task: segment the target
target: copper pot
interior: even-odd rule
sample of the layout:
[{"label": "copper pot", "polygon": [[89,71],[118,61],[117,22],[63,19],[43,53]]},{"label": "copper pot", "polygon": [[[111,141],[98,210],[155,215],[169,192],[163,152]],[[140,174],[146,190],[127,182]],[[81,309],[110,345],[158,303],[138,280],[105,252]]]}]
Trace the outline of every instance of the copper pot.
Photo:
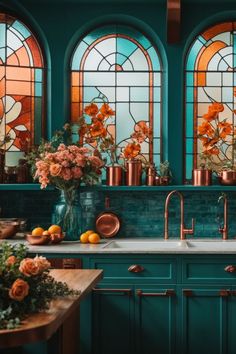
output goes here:
[{"label": "copper pot", "polygon": [[107,166],[106,169],[106,185],[111,186],[118,186],[122,185],[123,179],[123,167],[121,166]]},{"label": "copper pot", "polygon": [[193,169],[192,174],[192,184],[195,186],[208,186],[212,184],[212,171],[207,169],[199,168],[201,169]]},{"label": "copper pot", "polygon": [[126,162],[126,185],[129,186],[137,186],[141,185],[142,167],[142,162],[139,160],[131,160]]},{"label": "copper pot", "polygon": [[146,175],[146,184],[147,186],[151,186],[155,185],[155,181],[156,173],[155,167],[152,165],[151,166],[147,168]]},{"label": "copper pot", "polygon": [[219,182],[223,185],[236,185],[236,171],[221,171],[219,177]]},{"label": "copper pot", "polygon": [[109,197],[105,197],[105,205],[106,211],[103,212],[97,216],[96,221],[96,229],[98,233],[102,236],[106,238],[109,238],[114,236],[119,232],[121,224],[119,217],[113,212],[110,211],[110,201]]}]

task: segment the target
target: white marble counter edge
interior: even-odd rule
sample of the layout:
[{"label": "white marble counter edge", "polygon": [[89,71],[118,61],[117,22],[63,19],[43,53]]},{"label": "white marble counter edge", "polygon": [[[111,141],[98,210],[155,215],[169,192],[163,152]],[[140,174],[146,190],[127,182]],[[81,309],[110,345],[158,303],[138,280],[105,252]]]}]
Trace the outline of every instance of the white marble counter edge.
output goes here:
[{"label": "white marble counter edge", "polygon": [[[79,254],[83,255],[88,254],[128,254],[126,255],[135,254],[176,254],[217,254],[222,255],[227,254],[236,254],[236,240],[222,241],[221,240],[207,239],[189,240],[189,242],[199,242],[203,243],[206,242],[206,246],[211,247],[207,249],[200,248],[196,246],[192,247],[164,248],[163,245],[168,244],[169,241],[159,240],[162,244],[162,249],[135,249],[135,247],[127,248],[107,248],[105,247],[113,241],[109,240],[102,240],[102,242],[98,244],[82,244],[79,242],[66,242],[56,245],[43,245],[33,246],[24,240],[10,239],[12,240],[0,240],[9,242],[12,244],[24,243],[28,248],[30,253],[37,254],[72,254],[74,255]],[[148,243],[147,239],[139,239],[115,239],[119,242],[121,241],[125,243],[146,242]],[[177,239],[172,239],[171,241],[177,242]],[[222,249],[218,246],[222,244]],[[149,239],[152,241],[155,239]]]}]

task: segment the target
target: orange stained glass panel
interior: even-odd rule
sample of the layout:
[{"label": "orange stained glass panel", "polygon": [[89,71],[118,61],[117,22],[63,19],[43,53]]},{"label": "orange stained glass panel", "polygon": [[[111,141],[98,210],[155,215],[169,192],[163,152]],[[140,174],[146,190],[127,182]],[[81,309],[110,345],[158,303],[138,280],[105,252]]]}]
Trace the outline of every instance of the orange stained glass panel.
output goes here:
[{"label": "orange stained glass panel", "polygon": [[79,116],[79,110],[80,112],[79,105],[78,103],[72,103],[71,106],[71,119],[73,123],[75,123]]},{"label": "orange stained glass panel", "polygon": [[80,74],[77,72],[72,72],[71,83],[72,81],[72,86],[77,86],[79,82],[79,78]]},{"label": "orange stained glass panel", "polygon": [[4,96],[5,96],[5,79],[4,76],[0,82],[0,98]]},{"label": "orange stained glass panel", "polygon": [[8,58],[7,56],[6,64],[8,65],[19,66],[19,62],[18,58],[14,52],[13,54],[11,54]]},{"label": "orange stained glass panel", "polygon": [[7,81],[6,86],[6,94],[8,95],[12,95],[20,93],[23,95],[32,95],[31,82],[13,81]]},{"label": "orange stained glass panel", "polygon": [[209,62],[214,55],[221,49],[226,47],[227,45],[224,43],[220,41],[216,41],[216,42],[211,43],[204,51],[201,55],[199,59],[198,66],[196,69],[197,70],[207,70]]},{"label": "orange stained glass panel", "polygon": [[32,69],[28,68],[17,67],[7,66],[6,69],[6,79],[11,80],[16,80],[31,81],[32,79],[31,77],[31,73]]},{"label": "orange stained glass panel", "polygon": [[115,125],[114,124],[110,124],[109,126],[108,124],[107,130],[112,137],[115,138]]},{"label": "orange stained glass panel", "polygon": [[19,66],[29,66],[31,65],[30,62],[29,56],[27,51],[25,47],[21,46],[23,47],[21,47],[15,52],[17,56],[19,62],[18,63]]},{"label": "orange stained glass panel", "polygon": [[[28,112],[29,113],[21,114],[15,121],[14,119],[13,123],[14,121],[13,126],[22,125],[26,126],[26,128],[30,130],[30,113]],[[9,125],[11,125],[10,122]]]},{"label": "orange stained glass panel", "polygon": [[22,106],[21,114],[22,112],[22,114],[25,113],[29,112],[31,108],[31,97],[23,97],[25,98],[21,100]]},{"label": "orange stained glass panel", "polygon": [[0,81],[5,75],[5,66],[0,66]]},{"label": "orange stained glass panel", "polygon": [[73,86],[71,91],[72,93],[71,92],[72,96],[72,102],[79,102],[79,87],[77,87]]},{"label": "orange stained glass panel", "polygon": [[196,85],[199,86],[206,86],[206,73],[204,72],[199,72],[195,73],[196,80],[195,78],[194,82],[196,82]]},{"label": "orange stained glass panel", "polygon": [[221,23],[214,26],[208,29],[204,32],[202,33],[202,37],[207,40],[208,40],[217,35],[223,32],[231,31],[235,28],[232,27],[235,27],[235,22],[233,26],[233,23],[231,22],[224,22],[226,23]]},{"label": "orange stained glass panel", "polygon": [[41,54],[38,46],[33,37],[28,37],[30,38],[27,38],[26,42],[28,45],[33,56],[34,66],[37,67],[41,67],[43,66]]}]

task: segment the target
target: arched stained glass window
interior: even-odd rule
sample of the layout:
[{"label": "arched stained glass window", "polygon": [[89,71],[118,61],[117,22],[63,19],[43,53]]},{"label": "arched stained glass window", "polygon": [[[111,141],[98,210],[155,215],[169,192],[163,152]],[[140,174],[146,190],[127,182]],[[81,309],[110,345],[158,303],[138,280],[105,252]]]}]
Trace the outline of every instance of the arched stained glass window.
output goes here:
[{"label": "arched stained glass window", "polygon": [[44,74],[43,72],[44,66],[42,54],[40,48],[36,39],[30,31],[22,22],[15,18],[6,14],[0,13],[0,141],[3,142],[7,135],[10,140],[3,145],[11,156],[11,164],[19,158],[28,146],[39,142],[42,135],[43,123],[43,81]]},{"label": "arched stained glass window", "polygon": [[105,26],[92,31],[79,42],[73,54],[71,64],[71,111],[72,121],[76,121],[78,117],[82,115],[85,106],[89,104],[92,100],[98,101],[102,98],[106,100],[115,112],[115,116],[109,117],[107,132],[114,138],[116,143],[122,150],[126,144],[130,142],[130,137],[134,131],[136,123],[144,120],[151,130],[151,135],[141,143],[142,151],[142,155],[148,160],[160,163],[161,147],[161,101],[162,69],[160,57],[154,45],[141,33],[129,27],[118,25],[116,26]]},{"label": "arched stained glass window", "polygon": [[185,131],[186,139],[185,144],[186,180],[191,178],[192,167],[197,168],[203,162],[208,162],[213,168],[217,170],[224,165],[229,166],[235,163],[233,146],[235,139],[235,108],[236,100],[234,87],[236,86],[236,22],[225,22],[213,26],[202,33],[195,39],[190,48],[186,60],[186,110]]}]

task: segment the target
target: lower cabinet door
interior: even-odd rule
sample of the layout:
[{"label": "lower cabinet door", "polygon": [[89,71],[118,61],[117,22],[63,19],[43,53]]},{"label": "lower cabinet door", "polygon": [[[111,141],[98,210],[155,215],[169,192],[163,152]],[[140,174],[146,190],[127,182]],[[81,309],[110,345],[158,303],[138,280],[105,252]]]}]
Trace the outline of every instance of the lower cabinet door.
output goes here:
[{"label": "lower cabinet door", "polygon": [[176,328],[176,306],[177,302],[175,286],[161,286],[151,285],[149,286],[136,286],[135,293],[135,298],[136,304],[135,309],[135,321],[136,353],[143,354],[175,354],[176,352],[175,342],[176,336],[175,332]]},{"label": "lower cabinet door", "polygon": [[229,300],[227,315],[228,313],[227,330],[228,335],[227,338],[227,345],[228,343],[227,350],[227,354],[235,354],[236,352],[236,333],[235,335],[236,327],[236,287],[232,287],[231,290],[231,296]]},{"label": "lower cabinet door", "polygon": [[93,290],[93,304],[92,313],[93,317],[92,339],[93,354],[135,354],[134,347],[133,321],[134,311],[134,292],[132,286],[125,284],[107,284]]},{"label": "lower cabinet door", "polygon": [[[227,345],[227,338],[228,324],[227,320],[228,306],[231,299],[230,289],[224,287],[220,288],[216,287],[206,287],[204,286],[200,288],[195,287],[187,288],[182,290],[182,347],[180,351],[181,354],[207,354],[211,353],[218,354],[228,354]],[[236,353],[235,351],[231,353]]]}]

